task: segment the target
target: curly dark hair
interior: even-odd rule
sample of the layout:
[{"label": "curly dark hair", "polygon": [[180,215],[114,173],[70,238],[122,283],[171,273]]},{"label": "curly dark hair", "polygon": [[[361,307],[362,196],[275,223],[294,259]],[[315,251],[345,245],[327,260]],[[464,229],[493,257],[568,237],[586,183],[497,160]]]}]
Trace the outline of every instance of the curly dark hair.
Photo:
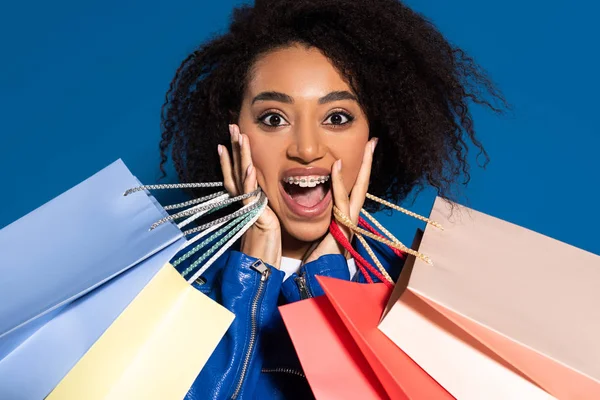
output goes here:
[{"label": "curly dark hair", "polygon": [[[204,43],[183,61],[170,85],[162,111],[161,169],[164,178],[169,149],[179,178],[182,182],[222,180],[216,148],[218,144],[226,144],[230,151],[228,125],[237,121],[246,84],[251,74],[251,67],[258,57],[272,50],[298,43],[318,48],[339,71],[356,94],[369,122],[370,136],[378,136],[379,142],[373,164],[369,192],[395,203],[402,201],[416,188],[421,190],[427,183],[435,188],[441,197],[449,198],[455,182],[462,180],[465,185],[469,181],[468,146],[472,143],[488,163],[488,155],[476,137],[470,107],[474,102],[500,114],[507,106],[503,96],[479,66],[462,50],[450,44],[432,23],[397,0],[256,0],[255,6],[243,5],[234,9],[228,31]],[[367,202],[364,207],[373,211],[379,209],[378,203]]]}]

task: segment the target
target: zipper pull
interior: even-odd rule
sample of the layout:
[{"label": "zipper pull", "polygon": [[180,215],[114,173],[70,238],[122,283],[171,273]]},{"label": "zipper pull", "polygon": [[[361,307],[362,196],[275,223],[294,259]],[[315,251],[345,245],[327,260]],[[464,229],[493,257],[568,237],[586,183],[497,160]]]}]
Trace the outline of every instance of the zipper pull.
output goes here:
[{"label": "zipper pull", "polygon": [[271,273],[270,269],[266,266],[262,260],[258,259],[258,260],[254,262],[251,266],[251,268],[261,274],[261,281],[263,282],[267,280]]},{"label": "zipper pull", "polygon": [[312,297],[309,291],[306,283],[306,279],[304,275],[301,275],[297,277],[296,276],[295,281],[298,287],[301,299],[307,299]]}]

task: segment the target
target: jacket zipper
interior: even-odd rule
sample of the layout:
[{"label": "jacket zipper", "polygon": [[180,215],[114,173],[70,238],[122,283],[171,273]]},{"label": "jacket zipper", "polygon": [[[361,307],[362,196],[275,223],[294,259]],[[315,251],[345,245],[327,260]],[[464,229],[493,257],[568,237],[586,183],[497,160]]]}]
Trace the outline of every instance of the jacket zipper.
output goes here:
[{"label": "jacket zipper", "polygon": [[307,299],[312,297],[306,283],[306,279],[304,275],[301,275],[297,277],[296,276],[295,281],[299,289],[301,299]]},{"label": "jacket zipper", "polygon": [[236,399],[240,392],[247,372],[252,352],[256,342],[256,338],[258,310],[258,304],[263,294],[267,279],[269,278],[271,270],[259,259],[251,265],[251,268],[260,273],[261,277],[258,289],[251,303],[251,329],[250,338],[246,354],[244,360],[240,376],[234,392],[230,399]]},{"label": "jacket zipper", "polygon": [[295,375],[303,378],[307,377],[301,372],[297,370],[290,368],[270,368],[272,369],[266,368],[264,368],[260,371],[263,373],[283,373]]}]

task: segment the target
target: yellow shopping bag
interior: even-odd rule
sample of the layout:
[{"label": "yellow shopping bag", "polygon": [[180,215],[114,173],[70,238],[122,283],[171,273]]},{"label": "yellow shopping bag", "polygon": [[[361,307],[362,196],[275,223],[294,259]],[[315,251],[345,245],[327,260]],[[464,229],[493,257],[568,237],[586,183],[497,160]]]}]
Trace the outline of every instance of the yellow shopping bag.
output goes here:
[{"label": "yellow shopping bag", "polygon": [[233,314],[188,284],[170,264],[166,264],[50,394],[48,400],[142,399],[147,400],[182,399],[234,319]]}]

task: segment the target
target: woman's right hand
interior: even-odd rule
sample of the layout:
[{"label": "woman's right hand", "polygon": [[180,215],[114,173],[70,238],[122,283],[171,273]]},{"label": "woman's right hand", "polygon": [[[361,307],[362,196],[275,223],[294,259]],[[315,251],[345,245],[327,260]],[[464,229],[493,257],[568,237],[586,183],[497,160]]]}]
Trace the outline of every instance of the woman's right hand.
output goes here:
[{"label": "woman's right hand", "polygon": [[[225,146],[219,145],[218,149],[225,188],[231,196],[236,196],[254,191],[258,186],[256,175],[256,170],[253,165],[251,156],[250,143],[248,136],[241,133],[238,126],[234,124],[229,126],[232,151],[232,158]],[[281,245],[281,232],[278,218],[268,205],[258,219],[244,234],[241,241],[241,251],[249,256],[258,258],[276,268],[280,267],[282,250]],[[255,197],[244,200],[244,205],[250,203]]]}]

